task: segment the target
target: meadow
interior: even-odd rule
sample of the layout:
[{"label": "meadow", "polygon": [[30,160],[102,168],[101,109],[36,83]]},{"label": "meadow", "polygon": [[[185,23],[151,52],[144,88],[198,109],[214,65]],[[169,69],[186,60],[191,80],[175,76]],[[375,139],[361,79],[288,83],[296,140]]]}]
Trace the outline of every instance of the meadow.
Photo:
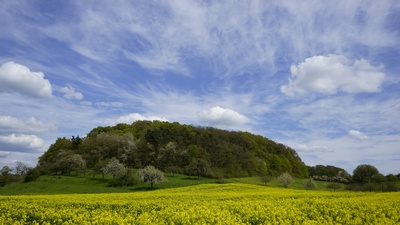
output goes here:
[{"label": "meadow", "polygon": [[400,224],[400,193],[341,192],[315,191],[278,188],[252,184],[234,183],[217,184],[202,184],[176,188],[163,189],[125,193],[69,194],[0,196],[0,224]]}]

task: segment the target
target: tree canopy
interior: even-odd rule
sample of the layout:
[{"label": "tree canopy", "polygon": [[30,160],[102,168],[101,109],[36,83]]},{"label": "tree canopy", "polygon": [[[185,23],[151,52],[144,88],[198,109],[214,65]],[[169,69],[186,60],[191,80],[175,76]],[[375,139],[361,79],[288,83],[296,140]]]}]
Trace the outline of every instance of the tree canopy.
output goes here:
[{"label": "tree canopy", "polygon": [[93,128],[84,138],[76,137],[69,138],[63,137],[57,139],[39,159],[39,167],[54,173],[69,173],[79,168],[79,166],[73,166],[67,167],[62,170],[58,167],[62,154],[79,154],[85,162],[86,168],[98,171],[104,166],[105,161],[114,158],[128,168],[141,168],[152,165],[164,171],[178,171],[193,174],[196,168],[196,175],[207,176],[217,175],[227,177],[236,177],[266,175],[276,176],[285,172],[298,177],[308,177],[308,169],[293,149],[264,137],[246,132],[222,130],[210,127],[198,127],[190,125],[183,125],[176,122],[144,121],[138,121],[131,124],[119,124],[114,126]]}]

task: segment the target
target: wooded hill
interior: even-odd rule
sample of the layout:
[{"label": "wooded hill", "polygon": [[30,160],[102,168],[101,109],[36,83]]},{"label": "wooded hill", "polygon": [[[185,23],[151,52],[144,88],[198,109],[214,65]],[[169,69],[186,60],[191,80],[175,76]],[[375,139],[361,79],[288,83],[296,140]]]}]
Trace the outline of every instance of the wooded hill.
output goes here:
[{"label": "wooded hill", "polygon": [[153,121],[138,121],[131,124],[119,124],[115,126],[103,127],[98,127],[92,130],[86,137],[58,138],[39,159],[39,167],[51,173],[67,173],[91,170],[95,173],[101,173],[103,167],[109,163],[112,157],[129,168],[142,168],[148,165],[152,165],[163,171],[213,177],[238,177],[268,175],[275,176],[287,172],[298,177],[308,177],[308,169],[296,152],[296,151],[282,144],[275,142],[264,137],[246,132],[229,131],[208,127],[200,127],[167,122]]}]

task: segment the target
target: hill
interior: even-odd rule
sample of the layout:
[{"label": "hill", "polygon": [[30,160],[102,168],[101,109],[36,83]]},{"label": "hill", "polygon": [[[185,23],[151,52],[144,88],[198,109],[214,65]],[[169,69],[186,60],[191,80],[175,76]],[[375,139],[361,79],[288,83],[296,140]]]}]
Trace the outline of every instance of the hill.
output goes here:
[{"label": "hill", "polygon": [[62,174],[69,174],[73,172],[84,172],[89,169],[95,173],[102,173],[103,169],[112,158],[116,159],[126,167],[138,169],[148,165],[152,165],[163,171],[211,177],[241,177],[261,175],[269,175],[274,176],[286,172],[298,177],[308,177],[308,168],[294,150],[282,144],[273,141],[259,135],[255,135],[247,132],[229,131],[208,127],[198,127],[190,125],[183,125],[176,122],[144,121],[138,121],[131,124],[119,124],[115,126],[94,128],[85,138],[75,137],[69,138],[59,137],[39,159],[39,167],[51,173]]}]

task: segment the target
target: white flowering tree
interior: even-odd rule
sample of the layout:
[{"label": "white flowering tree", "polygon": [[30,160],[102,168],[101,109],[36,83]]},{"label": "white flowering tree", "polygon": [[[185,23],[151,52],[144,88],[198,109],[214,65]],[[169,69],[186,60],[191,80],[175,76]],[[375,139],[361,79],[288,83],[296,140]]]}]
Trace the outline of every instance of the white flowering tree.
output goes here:
[{"label": "white flowering tree", "polygon": [[138,170],[138,174],[141,181],[142,182],[148,182],[153,190],[153,185],[159,183],[167,182],[167,181],[164,176],[163,172],[157,169],[153,166],[148,166],[146,167]]},{"label": "white flowering tree", "polygon": [[288,173],[286,172],[282,174],[278,177],[278,181],[283,184],[285,188],[289,187],[287,186],[293,183],[294,182],[293,177]]}]

